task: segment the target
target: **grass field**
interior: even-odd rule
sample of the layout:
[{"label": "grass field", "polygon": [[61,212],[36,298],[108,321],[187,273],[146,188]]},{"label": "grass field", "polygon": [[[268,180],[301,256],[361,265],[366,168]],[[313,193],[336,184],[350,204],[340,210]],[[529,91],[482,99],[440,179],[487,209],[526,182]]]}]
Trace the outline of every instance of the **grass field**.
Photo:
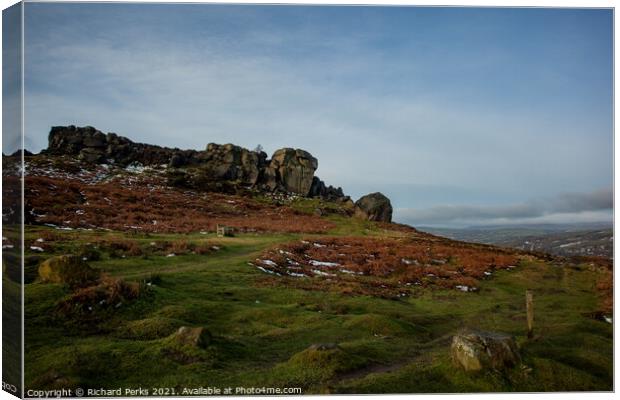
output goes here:
[{"label": "grass field", "polygon": [[[601,303],[596,287],[602,273],[588,265],[561,265],[523,257],[515,269],[495,271],[491,279],[481,280],[477,293],[437,287],[417,287],[406,297],[395,299],[318,290],[304,290],[289,284],[293,278],[272,276],[248,264],[269,249],[306,237],[321,239],[321,235],[249,233],[221,239],[211,234],[133,234],[109,231],[62,231],[32,226],[27,229],[27,244],[46,237],[44,255],[82,252],[95,242],[101,257],[89,264],[113,277],[142,284],[139,298],[116,307],[92,311],[87,320],[58,313],[58,304],[70,294],[68,287],[32,280],[25,286],[26,389],[42,389],[58,387],[108,388],[135,387],[173,388],[178,395],[186,387],[301,387],[304,393],[389,393],[612,390],[612,325],[591,316]],[[523,364],[507,372],[466,373],[455,368],[450,361],[449,348],[452,335],[462,326],[515,334],[522,351]],[[403,237],[411,234],[344,217],[332,216],[330,236],[367,237]],[[205,326],[214,337],[207,349],[181,347],[171,339],[180,326]],[[525,288],[535,291],[535,338],[526,339]],[[312,350],[309,345],[334,342],[340,346],[326,351]],[[136,246],[112,246],[105,241],[138,243],[135,255],[129,255]]]}]

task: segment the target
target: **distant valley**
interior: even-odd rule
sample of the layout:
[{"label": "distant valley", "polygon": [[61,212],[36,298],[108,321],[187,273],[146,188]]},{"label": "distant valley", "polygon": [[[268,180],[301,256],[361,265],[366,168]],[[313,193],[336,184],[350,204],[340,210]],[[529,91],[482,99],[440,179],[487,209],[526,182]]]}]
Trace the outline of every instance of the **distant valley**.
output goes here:
[{"label": "distant valley", "polygon": [[420,230],[448,238],[456,240],[497,245],[529,251],[540,251],[559,256],[600,256],[608,258],[613,258],[613,228],[611,224],[590,224],[560,225],[547,224],[543,225],[496,226],[478,226],[463,228],[449,228],[419,227]]}]

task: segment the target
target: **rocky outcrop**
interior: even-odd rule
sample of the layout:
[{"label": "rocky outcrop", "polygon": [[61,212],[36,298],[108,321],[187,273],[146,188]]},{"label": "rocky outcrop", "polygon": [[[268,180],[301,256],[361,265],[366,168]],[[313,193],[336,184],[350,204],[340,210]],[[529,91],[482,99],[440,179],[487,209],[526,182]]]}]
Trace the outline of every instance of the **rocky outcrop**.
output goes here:
[{"label": "rocky outcrop", "polygon": [[306,151],[299,149],[285,148],[277,150],[269,161],[264,151],[253,151],[231,144],[222,145],[210,143],[204,151],[190,150],[183,150],[133,142],[127,138],[111,133],[106,134],[92,127],[58,126],[52,128],[49,135],[49,147],[43,152],[52,155],[66,155],[73,156],[88,163],[105,163],[126,166],[138,163],[144,166],[165,165],[174,170],[184,170],[171,172],[171,181],[198,189],[213,190],[233,190],[237,186],[268,191],[286,192],[304,196],[319,197],[332,200],[344,197],[342,189],[329,186],[313,175],[318,167],[318,160]]},{"label": "rocky outcrop", "polygon": [[344,195],[343,191],[341,187],[335,188],[332,186],[328,186],[321,180],[315,176],[312,181],[311,187],[308,196],[311,197],[318,197],[323,198],[329,200],[340,200],[344,201],[349,200],[349,197]]},{"label": "rocky outcrop", "polygon": [[520,357],[515,339],[511,336],[499,333],[466,330],[454,335],[451,347],[451,355],[455,364],[467,371],[479,371],[484,369],[501,370],[515,366],[520,362]]},{"label": "rocky outcrop", "polygon": [[259,154],[232,144],[219,145],[214,143],[210,143],[204,155],[204,162],[201,166],[213,180],[234,181],[246,185],[252,186],[256,184],[259,174]]},{"label": "rocky outcrop", "polygon": [[362,196],[355,204],[355,216],[372,221],[391,222],[393,209],[390,200],[384,194],[377,192]]},{"label": "rocky outcrop", "polygon": [[[269,170],[268,176],[275,176],[276,189],[279,184],[283,190],[287,192],[297,193],[304,196],[309,194],[312,184],[315,170],[318,168],[318,160],[309,153],[300,149],[284,148],[276,151],[272,157],[268,168]],[[273,185],[273,182],[268,182],[269,186]]]},{"label": "rocky outcrop", "polygon": [[67,126],[58,126],[51,129],[48,139],[48,147],[45,153],[55,155],[72,155],[83,161],[91,163],[113,163],[125,166],[136,161],[144,165],[155,165],[168,164],[173,155],[180,154],[187,162],[197,161],[198,152],[194,150],[184,150],[165,148],[159,146],[136,143],[126,138],[113,133],[106,134],[90,126],[83,127]]}]

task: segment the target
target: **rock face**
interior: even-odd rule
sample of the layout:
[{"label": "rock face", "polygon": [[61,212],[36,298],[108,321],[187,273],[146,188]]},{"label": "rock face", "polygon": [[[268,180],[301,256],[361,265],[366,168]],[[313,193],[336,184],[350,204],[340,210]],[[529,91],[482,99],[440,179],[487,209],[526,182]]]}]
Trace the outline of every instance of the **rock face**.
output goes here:
[{"label": "rock face", "polygon": [[321,180],[315,176],[312,181],[311,187],[308,196],[311,197],[318,197],[323,198],[329,200],[340,200],[345,201],[351,199],[344,195],[342,188],[335,188],[332,186],[328,186]]},{"label": "rock face", "polygon": [[193,168],[176,174],[171,182],[184,183],[197,189],[216,190],[237,185],[267,191],[287,192],[303,196],[319,197],[332,200],[344,197],[342,189],[326,185],[313,174],[318,167],[318,161],[309,152],[299,149],[285,148],[277,150],[269,161],[264,151],[253,151],[231,144],[222,145],[210,143],[204,151],[169,148],[133,142],[127,138],[111,133],[106,134],[92,127],[58,126],[52,128],[49,135],[49,144],[44,153],[54,155],[69,155],[89,163],[104,163],[115,164],[125,167],[134,163],[139,163],[144,166],[165,165],[173,170]]},{"label": "rock face", "polygon": [[78,256],[70,255],[63,255],[50,258],[42,262],[39,267],[38,271],[40,279],[44,282],[66,284],[73,286],[79,286],[97,280],[100,276],[99,272],[93,269]]},{"label": "rock face", "polygon": [[205,348],[210,344],[211,340],[211,335],[209,331],[205,328],[201,327],[190,327],[182,326],[175,334],[175,339],[179,344],[184,345],[188,345],[194,347]]},{"label": "rock face", "polygon": [[200,166],[205,169],[210,176],[215,180],[235,181],[245,185],[252,186],[256,184],[259,174],[259,154],[232,144],[219,145],[211,142],[207,147],[206,153],[204,156],[204,164]]},{"label": "rock face", "polygon": [[275,183],[280,183],[285,191],[300,194],[306,197],[309,193],[312,185],[315,170],[318,168],[318,160],[309,153],[300,149],[284,148],[277,150],[273,155],[269,167],[269,176],[275,175]]},{"label": "rock face", "polygon": [[91,163],[114,163],[126,166],[133,162],[138,162],[144,165],[168,164],[172,156],[176,153],[182,153],[186,159],[191,159],[197,152],[193,150],[182,151],[177,149],[162,148],[158,146],[135,143],[124,137],[111,133],[105,134],[93,127],[58,126],[51,129],[48,139],[48,149],[44,152],[55,155],[72,155],[83,161]]},{"label": "rock face", "polygon": [[381,193],[377,192],[362,196],[355,204],[355,215],[368,220],[373,221],[391,222],[393,209],[390,200]]},{"label": "rock face", "polygon": [[520,358],[517,346],[514,337],[498,333],[467,330],[454,335],[451,347],[451,355],[454,362],[460,367],[467,371],[477,371],[485,369],[502,370],[516,365],[520,362]]}]

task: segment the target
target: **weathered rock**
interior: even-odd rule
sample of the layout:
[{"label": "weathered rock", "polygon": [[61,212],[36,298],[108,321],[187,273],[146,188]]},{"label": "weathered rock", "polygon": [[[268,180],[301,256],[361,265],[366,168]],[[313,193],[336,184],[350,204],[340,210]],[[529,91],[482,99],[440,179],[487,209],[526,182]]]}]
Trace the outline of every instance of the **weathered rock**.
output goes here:
[{"label": "weathered rock", "polygon": [[259,182],[262,189],[269,191],[275,191],[278,186],[278,181],[277,174],[275,169],[267,165],[262,171]]},{"label": "weathered rock", "polygon": [[319,197],[331,201],[338,200],[344,197],[344,193],[341,187],[335,188],[332,186],[328,186],[321,180],[316,176],[315,176],[312,181],[311,187],[307,197]]},{"label": "weathered rock", "polygon": [[219,145],[211,142],[207,147],[204,168],[207,174],[215,180],[235,181],[245,185],[253,186],[257,181],[259,174],[258,163],[259,165],[259,154],[238,146],[231,144]]},{"label": "weathered rock", "polygon": [[355,215],[368,220],[373,221],[391,222],[393,209],[389,198],[378,192],[362,196],[355,204]]},{"label": "weathered rock", "polygon": [[105,134],[91,126],[79,127],[72,126],[60,126],[52,127],[48,139],[48,148],[42,152],[47,154],[58,155],[73,155],[86,162],[95,163],[113,162],[120,165],[125,166],[133,162],[139,162],[145,165],[155,165],[168,164],[171,158],[178,153],[182,153],[187,164],[194,161],[197,152],[193,150],[183,150],[167,148],[139,143],[135,143],[124,137],[111,133]]},{"label": "weathered rock", "polygon": [[305,196],[309,194],[312,184],[315,172],[318,167],[318,160],[309,153],[300,149],[284,148],[276,151],[273,155],[269,166],[276,172],[276,179],[282,186],[283,190]]},{"label": "weathered rock", "polygon": [[169,164],[170,167],[174,168],[178,168],[186,164],[187,162],[185,158],[184,158],[182,154],[174,154],[171,158]]},{"label": "weathered rock", "polygon": [[99,278],[100,273],[92,268],[78,256],[70,255],[63,255],[50,258],[42,262],[39,267],[38,271],[40,279],[44,282],[55,283],[68,284],[72,286],[81,285],[95,281]]},{"label": "weathered rock", "polygon": [[202,327],[188,327],[184,326],[179,328],[175,334],[175,339],[179,344],[183,345],[187,345],[195,347],[205,348],[210,344],[211,340],[211,334],[206,328]]},{"label": "weathered rock", "polygon": [[266,191],[282,191],[304,196],[318,197],[329,200],[336,200],[344,196],[342,189],[329,186],[313,175],[318,166],[318,161],[309,153],[300,149],[285,148],[277,150],[269,161],[264,151],[253,151],[231,144],[220,145],[212,143],[203,151],[183,150],[139,143],[113,133],[105,134],[91,126],[77,127],[72,125],[51,127],[48,147],[43,154],[72,156],[87,163],[109,163],[125,167],[137,161],[144,166],[166,165],[174,170],[189,167],[184,175],[188,180],[182,184],[180,175],[169,181],[181,183],[183,187],[188,187],[211,191],[222,191],[234,193],[238,188],[251,188]]},{"label": "weathered rock", "polygon": [[454,362],[460,367],[468,371],[477,371],[485,369],[502,370],[517,365],[520,361],[520,357],[517,345],[514,337],[500,333],[466,330],[454,335],[451,347],[451,355]]}]

